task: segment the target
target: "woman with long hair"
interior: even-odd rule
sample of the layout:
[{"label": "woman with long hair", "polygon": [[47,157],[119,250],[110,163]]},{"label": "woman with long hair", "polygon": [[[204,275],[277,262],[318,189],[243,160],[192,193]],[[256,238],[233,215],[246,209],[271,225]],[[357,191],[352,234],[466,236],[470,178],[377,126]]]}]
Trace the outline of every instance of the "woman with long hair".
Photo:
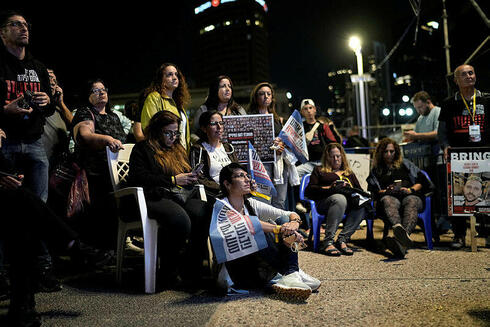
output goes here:
[{"label": "woman with long hair", "polygon": [[226,267],[233,282],[238,287],[248,288],[263,287],[270,283],[275,291],[281,296],[305,299],[315,290],[320,287],[321,282],[302,271],[299,267],[297,251],[293,251],[284,239],[289,236],[295,238],[296,242],[303,243],[303,239],[298,230],[301,220],[297,213],[282,210],[249,197],[251,189],[251,179],[244,167],[238,163],[232,163],[222,168],[219,179],[223,198],[220,200],[239,214],[250,219],[259,219],[261,230],[265,233],[267,247],[257,252],[226,262]]},{"label": "woman with long hair", "polygon": [[[161,275],[165,285],[170,286],[180,280],[180,273],[184,272],[184,263],[188,261],[193,265],[186,268],[187,272],[198,273],[203,261],[199,261],[205,253],[209,226],[210,212],[207,208],[205,202],[195,198],[184,199],[173,195],[172,190],[178,189],[191,190],[197,182],[197,173],[192,172],[186,151],[180,142],[181,133],[179,130],[180,118],[168,111],[162,111],[156,113],[151,119],[145,133],[145,140],[136,144],[133,149],[130,157],[128,182],[130,185],[143,187],[149,215],[151,219],[157,220],[162,232],[159,237],[160,243],[160,256],[164,270]],[[191,249],[186,252],[186,242],[190,239]],[[186,253],[192,257],[188,260],[181,253]]]},{"label": "woman with long hair", "polygon": [[[325,238],[320,247],[320,251],[330,256],[353,255],[353,250],[348,247],[347,243],[352,235],[357,229],[360,223],[366,214],[365,208],[359,204],[359,197],[352,195],[365,195],[355,175],[350,167],[343,147],[338,143],[330,143],[325,147],[320,166],[315,167],[311,175],[309,183],[305,191],[308,198],[316,201],[318,212],[325,216],[326,221]],[[343,228],[334,244],[334,238],[338,227],[344,216],[346,214]]]},{"label": "woman with long hair", "polygon": [[380,141],[376,147],[373,160],[373,167],[367,179],[368,185],[368,189],[375,198],[377,210],[393,228],[394,239],[389,239],[388,246],[396,257],[404,257],[408,248],[412,245],[410,235],[416,227],[418,217],[418,213],[424,209],[425,199],[424,191],[431,188],[432,184],[415,164],[406,159],[404,159],[400,147],[397,142],[389,138],[385,138]]},{"label": "woman with long hair", "polygon": [[202,113],[208,111],[218,111],[222,116],[237,115],[245,115],[246,113],[245,109],[234,100],[233,93],[233,83],[230,77],[223,75],[218,75],[210,84],[207,97],[204,103],[199,107],[194,116],[194,131],[200,131],[199,119]]},{"label": "woman with long hair", "polygon": [[150,85],[144,92],[145,99],[142,110],[141,117],[141,126],[144,131],[153,115],[160,111],[169,111],[179,117],[181,121],[179,126],[179,130],[182,136],[179,140],[187,152],[190,148],[190,130],[189,123],[185,108],[190,102],[190,96],[184,76],[180,69],[175,64],[169,63],[164,63],[158,68]]},{"label": "woman with long hair", "polygon": [[202,113],[199,120],[200,131],[200,139],[192,146],[190,156],[193,167],[195,167],[201,163],[203,164],[202,174],[199,175],[199,183],[204,185],[207,194],[212,198],[216,198],[220,190],[219,183],[219,175],[222,167],[226,166],[232,162],[238,162],[236,154],[232,145],[228,143],[223,143],[222,138],[225,126],[222,114],[214,110],[209,110]]},{"label": "woman with long hair", "polygon": [[282,161],[282,154],[285,148],[284,142],[277,137],[282,129],[284,119],[277,114],[275,106],[276,106],[275,93],[272,85],[267,82],[262,82],[255,86],[250,95],[250,100],[248,108],[248,114],[252,115],[257,114],[273,114],[274,133],[275,138],[271,146],[275,147],[277,162],[272,164],[268,163],[264,164],[268,174],[272,181],[277,192],[277,195],[272,197],[272,205],[281,209],[286,209],[286,200],[287,196],[289,175],[287,169],[277,170],[277,165],[284,168],[284,165],[278,165],[278,161]]}]

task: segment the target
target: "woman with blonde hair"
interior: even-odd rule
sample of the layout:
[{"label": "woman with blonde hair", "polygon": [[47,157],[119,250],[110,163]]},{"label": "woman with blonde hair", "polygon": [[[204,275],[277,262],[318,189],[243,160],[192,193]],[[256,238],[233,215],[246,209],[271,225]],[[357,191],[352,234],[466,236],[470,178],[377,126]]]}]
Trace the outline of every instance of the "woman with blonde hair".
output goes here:
[{"label": "woman with blonde hair", "polygon": [[394,235],[394,242],[391,242],[387,245],[396,257],[404,257],[408,248],[412,243],[409,235],[412,233],[416,226],[418,215],[424,208],[425,200],[424,190],[431,188],[432,184],[415,164],[406,159],[404,159],[400,147],[397,142],[389,138],[384,138],[378,144],[375,150],[373,161],[373,167],[367,179],[368,185],[368,189],[371,193],[376,201],[377,210],[386,220],[392,226]]},{"label": "woman with blonde hair", "polygon": [[[346,245],[352,235],[357,229],[360,223],[366,214],[365,208],[360,204],[358,195],[368,196],[362,190],[360,185],[347,160],[345,152],[342,146],[338,143],[330,143],[325,148],[321,166],[315,167],[311,175],[309,184],[305,191],[308,198],[316,201],[318,212],[326,217],[325,239],[320,246],[320,251],[330,256],[353,255],[353,251]],[[334,238],[338,227],[345,214],[347,215],[345,219],[343,228],[337,238],[336,244]]]}]

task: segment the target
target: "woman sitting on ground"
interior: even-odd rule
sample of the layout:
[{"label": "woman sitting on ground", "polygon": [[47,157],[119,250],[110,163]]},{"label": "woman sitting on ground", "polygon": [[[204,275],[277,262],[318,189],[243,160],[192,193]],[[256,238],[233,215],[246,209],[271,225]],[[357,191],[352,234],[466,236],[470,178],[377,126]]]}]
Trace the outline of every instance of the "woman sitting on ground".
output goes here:
[{"label": "woman sitting on ground", "polygon": [[199,163],[203,164],[202,174],[199,175],[199,183],[204,185],[207,195],[215,199],[218,194],[220,189],[219,182],[219,177],[221,169],[232,162],[238,162],[236,154],[232,145],[228,143],[222,143],[222,138],[224,130],[224,123],[221,112],[216,111],[206,111],[201,114],[199,119],[200,133],[200,140],[191,147],[191,162],[193,167],[196,167]]},{"label": "woman sitting on ground", "polygon": [[[168,111],[159,111],[151,118],[145,132],[146,139],[136,144],[133,149],[130,157],[128,183],[134,186],[143,186],[149,217],[157,220],[162,231],[159,238],[161,259],[163,270],[161,277],[165,286],[176,286],[181,279],[180,273],[185,269],[192,274],[191,278],[198,277],[202,264],[201,258],[205,253],[211,212],[207,207],[205,202],[193,197],[185,199],[172,195],[171,190],[179,189],[183,190],[192,189],[197,182],[197,174],[191,172],[191,168],[186,151],[180,142],[181,133],[179,131],[180,118]],[[192,255],[190,259],[181,253],[185,251],[186,241],[191,239],[191,249],[186,253]],[[191,263],[191,266],[183,267],[186,262]]]},{"label": "woman sitting on ground", "polygon": [[[284,237],[293,234],[297,243],[303,243],[303,238],[297,231],[301,221],[296,213],[282,210],[249,197],[250,191],[251,179],[244,167],[237,163],[232,163],[222,169],[220,173],[220,187],[224,196],[223,201],[242,215],[249,217],[257,216],[267,241],[267,247],[259,251],[225,263],[232,281],[239,287],[248,288],[262,287],[274,280],[272,287],[280,295],[295,297],[305,299],[321,285],[320,281],[306,274],[299,268],[297,252],[292,251],[290,247],[279,241],[275,243],[276,236]],[[276,226],[275,221],[283,220],[287,217],[287,222]]]},{"label": "woman sitting on ground", "polygon": [[392,227],[394,235],[394,240],[387,239],[389,248],[395,256],[403,258],[406,254],[407,248],[411,246],[412,242],[409,235],[415,230],[418,217],[418,213],[424,211],[425,198],[424,191],[431,188],[432,184],[415,164],[403,158],[400,147],[397,142],[389,138],[384,138],[378,144],[375,150],[373,162],[373,167],[367,179],[368,185],[368,189],[373,195],[376,202],[376,208]]},{"label": "woman sitting on ground", "polygon": [[[308,198],[316,201],[317,208],[318,212],[326,217],[326,223],[325,238],[320,247],[320,251],[330,256],[353,255],[353,250],[348,247],[347,243],[352,235],[357,229],[366,214],[366,210],[363,206],[359,206],[358,198],[352,196],[353,192],[366,196],[362,190],[360,185],[347,160],[343,147],[338,143],[330,143],[325,148],[322,158],[322,165],[315,167],[311,175],[309,183],[305,191]],[[347,215],[345,219],[343,228],[337,238],[337,241],[334,245],[334,240],[335,234],[340,223],[344,219],[344,214]]]}]

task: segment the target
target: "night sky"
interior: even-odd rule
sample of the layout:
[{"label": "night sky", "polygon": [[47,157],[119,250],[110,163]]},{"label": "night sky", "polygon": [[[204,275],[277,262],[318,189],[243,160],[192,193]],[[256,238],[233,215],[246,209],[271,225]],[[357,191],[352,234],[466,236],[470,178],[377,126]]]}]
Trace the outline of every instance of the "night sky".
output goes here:
[{"label": "night sky", "polygon": [[[192,71],[191,60],[194,49],[189,36],[192,29],[193,4],[188,1],[174,1],[172,6],[164,2],[165,7],[162,11],[147,5],[143,8],[121,7],[108,9],[95,3],[65,7],[21,8],[33,25],[30,48],[35,57],[54,69],[66,93],[79,94],[89,78],[103,77],[112,94],[138,92],[148,84],[156,68],[163,62],[174,62],[182,69],[188,81],[192,86]],[[326,1],[267,1],[269,9],[268,16],[271,74],[271,81],[280,87],[292,91],[297,102],[306,97],[316,99],[319,104],[328,102],[328,72],[342,68],[350,68],[357,72],[354,53],[347,46],[348,36],[358,34],[364,40],[363,55],[368,56],[373,41],[383,42],[389,52],[414,17],[409,0],[383,1]],[[487,36],[489,30],[468,1],[449,0],[447,5],[450,27],[449,33],[451,48],[451,68],[465,60]],[[439,31],[429,40],[419,29],[419,43],[412,47],[415,31],[413,26],[392,58],[394,65],[404,53],[427,54],[440,57],[434,65],[439,65],[443,73],[445,69],[441,23]],[[421,23],[432,19],[441,22],[441,1],[424,0],[422,4]],[[488,79],[482,79],[484,70],[488,73],[489,43],[475,61],[480,88],[489,90]],[[479,4],[489,17],[488,2],[479,0]],[[464,30],[471,31],[465,35]]]}]

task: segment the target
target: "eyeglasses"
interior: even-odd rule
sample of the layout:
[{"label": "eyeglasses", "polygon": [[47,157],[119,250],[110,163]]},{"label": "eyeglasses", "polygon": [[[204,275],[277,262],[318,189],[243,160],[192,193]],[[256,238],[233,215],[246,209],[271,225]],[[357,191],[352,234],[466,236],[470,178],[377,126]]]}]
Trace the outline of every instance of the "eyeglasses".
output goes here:
[{"label": "eyeglasses", "polygon": [[214,122],[210,122],[209,125],[212,126],[218,126],[216,125],[224,126],[225,124],[225,122],[223,121],[212,121]]},{"label": "eyeglasses", "polygon": [[171,138],[175,136],[175,137],[179,137],[181,134],[182,133],[178,131],[166,130],[167,131],[162,131],[162,134],[169,138]]},{"label": "eyeglasses", "polygon": [[101,95],[103,93],[108,93],[108,88],[105,88],[101,89],[92,89],[91,92],[93,94]]},{"label": "eyeglasses", "polygon": [[18,21],[9,21],[11,22],[7,22],[4,26],[11,26],[16,28],[25,27],[25,28],[30,30],[32,26],[32,25],[26,22]]},{"label": "eyeglasses", "polygon": [[245,178],[245,177],[250,180],[251,179],[251,175],[246,173],[240,173],[240,174],[232,176],[232,178]]}]

